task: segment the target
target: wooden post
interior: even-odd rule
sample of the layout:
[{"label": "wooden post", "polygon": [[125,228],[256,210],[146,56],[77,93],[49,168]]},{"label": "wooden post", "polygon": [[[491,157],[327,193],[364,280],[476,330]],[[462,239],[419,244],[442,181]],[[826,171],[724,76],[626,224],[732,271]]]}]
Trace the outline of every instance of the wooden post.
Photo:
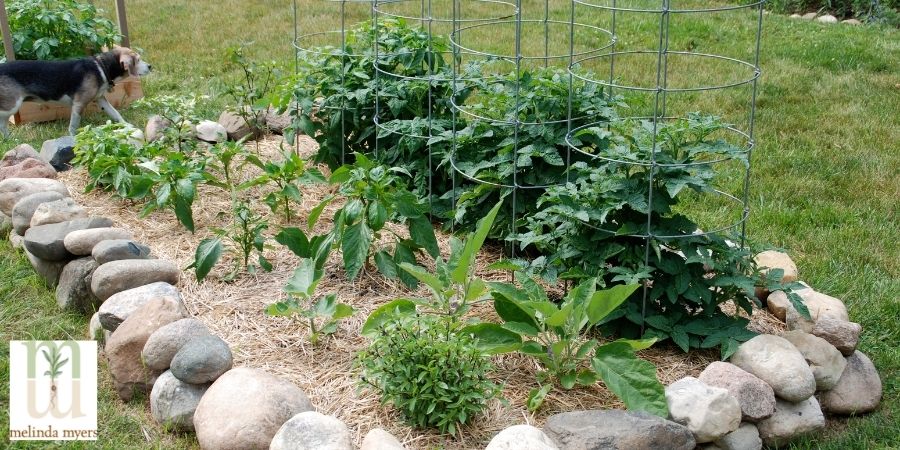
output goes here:
[{"label": "wooden post", "polygon": [[0,0],[0,31],[2,31],[2,37],[7,61],[15,61],[15,56],[13,43],[6,10],[5,2],[4,0]]},{"label": "wooden post", "polygon": [[122,40],[121,45],[125,47],[130,47],[130,41],[129,34],[126,11],[125,2],[124,0],[116,0],[116,8],[117,16],[120,32],[122,36]]}]

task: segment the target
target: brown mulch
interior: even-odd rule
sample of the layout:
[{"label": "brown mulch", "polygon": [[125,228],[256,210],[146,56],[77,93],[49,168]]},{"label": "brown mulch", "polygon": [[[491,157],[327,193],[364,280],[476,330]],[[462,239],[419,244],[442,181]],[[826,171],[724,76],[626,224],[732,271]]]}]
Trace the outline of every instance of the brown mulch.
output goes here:
[{"label": "brown mulch", "polygon": [[[288,379],[303,389],[320,413],[336,416],[347,424],[357,446],[369,430],[380,427],[392,433],[410,449],[442,448],[455,449],[484,448],[494,434],[511,425],[526,423],[540,427],[551,414],[579,409],[622,408],[622,404],[600,383],[590,388],[579,388],[569,391],[553,390],[538,413],[532,414],[524,406],[528,392],[537,386],[535,376],[538,366],[532,359],[515,354],[495,357],[494,379],[504,387],[502,394],[506,401],[492,401],[484,415],[462,429],[459,438],[443,436],[433,431],[410,428],[390,406],[382,406],[374,393],[359,388],[353,362],[355,353],[368,344],[358,333],[367,315],[377,307],[400,296],[426,296],[424,288],[413,294],[400,284],[383,278],[370,267],[354,282],[345,280],[339,252],[334,252],[327,264],[326,275],[319,288],[320,293],[333,292],[357,310],[354,316],[341,322],[339,330],[315,347],[310,345],[305,327],[291,319],[269,317],[262,311],[267,305],[283,299],[282,289],[296,266],[297,258],[281,246],[275,245],[264,253],[274,265],[273,272],[241,275],[233,282],[221,281],[231,266],[227,256],[202,285],[195,282],[193,271],[185,271],[179,286],[188,310],[232,346],[236,366],[256,367]],[[156,257],[173,261],[181,267],[188,267],[199,241],[212,235],[210,227],[223,225],[216,215],[231,208],[228,194],[216,188],[201,186],[194,207],[197,234],[191,234],[179,225],[170,211],[158,211],[145,218],[140,217],[141,207],[101,191],[82,193],[89,179],[83,170],[77,169],[61,175],[60,179],[69,186],[75,200],[86,207],[92,215],[105,216],[131,231],[136,239],[149,245]],[[667,384],[688,375],[697,376],[704,367],[719,357],[717,351],[683,353],[672,346],[663,345],[646,350],[639,355],[655,364],[660,381]],[[303,187],[303,203],[298,206],[293,226],[304,228],[309,211],[334,190],[329,185]],[[478,276],[493,280],[508,280],[507,273],[487,270],[487,266],[501,258],[501,248],[487,248],[480,254]],[[766,311],[755,311],[751,327],[758,332],[779,332],[784,326]],[[280,136],[269,136],[260,141],[260,154],[276,158],[284,141]],[[331,204],[321,217],[315,232],[322,233],[331,228],[331,217],[340,204]],[[307,155],[315,151],[315,142],[308,138],[300,138],[300,152]],[[449,253],[449,235],[437,233],[443,254]],[[474,314],[490,318],[494,311],[484,305]],[[255,174],[250,169],[241,171],[245,179]],[[256,202],[260,212],[267,212],[268,208],[261,202]],[[255,145],[251,142],[247,147],[255,151]],[[261,198],[261,190],[252,193]],[[274,222],[270,231],[278,229]]]}]

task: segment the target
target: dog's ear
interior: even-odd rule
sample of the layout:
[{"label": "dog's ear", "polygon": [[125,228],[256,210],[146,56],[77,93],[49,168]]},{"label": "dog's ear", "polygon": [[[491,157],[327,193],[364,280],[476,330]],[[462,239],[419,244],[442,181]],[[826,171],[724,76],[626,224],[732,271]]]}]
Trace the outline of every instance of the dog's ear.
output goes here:
[{"label": "dog's ear", "polygon": [[136,71],[137,69],[134,56],[126,52],[124,52],[119,54],[119,62],[123,69],[127,74],[135,76],[137,75]]}]

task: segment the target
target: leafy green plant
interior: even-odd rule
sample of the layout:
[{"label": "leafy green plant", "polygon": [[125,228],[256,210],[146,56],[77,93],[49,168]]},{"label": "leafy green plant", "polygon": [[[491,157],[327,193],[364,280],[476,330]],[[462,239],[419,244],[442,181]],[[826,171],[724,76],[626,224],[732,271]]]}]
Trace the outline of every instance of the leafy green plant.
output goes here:
[{"label": "leafy green plant", "polygon": [[[336,294],[330,293],[315,300],[315,291],[324,273],[320,263],[310,258],[301,258],[299,266],[283,290],[288,294],[288,299],[270,305],[265,309],[266,314],[273,316],[298,317],[307,324],[310,334],[310,342],[315,346],[323,336],[332,334],[337,331],[339,320],[351,316],[355,310],[349,305],[341,303],[337,300]],[[327,258],[327,251],[321,259]]]},{"label": "leafy green plant", "polygon": [[90,3],[73,0],[10,0],[6,5],[9,23],[12,34],[13,47],[17,59],[37,60],[51,60],[85,56],[99,51],[104,47],[110,47],[121,39],[113,23],[104,16],[104,12]]},{"label": "leafy green plant", "polygon": [[368,333],[373,342],[359,354],[356,361],[361,370],[363,384],[379,393],[383,404],[392,404],[412,426],[433,427],[444,433],[457,434],[460,426],[467,423],[484,410],[488,402],[500,393],[500,387],[486,376],[493,369],[490,360],[477,347],[474,340],[462,333],[457,333],[451,323],[433,315],[411,315],[395,314]]},{"label": "leafy green plant", "polygon": [[[522,288],[506,283],[489,283],[495,310],[504,321],[502,329],[517,334],[522,341],[516,350],[537,360],[545,370],[537,374],[542,387],[530,392],[527,404],[531,411],[539,408],[553,384],[557,383],[564,389],[571,389],[577,385],[591,386],[601,379],[611,391],[621,398],[629,409],[645,410],[666,418],[667,410],[663,387],[656,377],[656,371],[653,365],[636,357],[633,352],[653,345],[654,339],[640,341],[622,340],[600,345],[597,339],[587,337],[592,328],[601,323],[639,287],[638,285],[620,285],[604,290],[596,290],[597,279],[590,278],[570,290],[560,303],[551,301],[543,287],[519,272],[517,278]],[[510,339],[494,327],[482,325],[474,330],[480,344],[492,345],[497,337],[502,337],[502,344]]]},{"label": "leafy green plant", "polygon": [[324,175],[316,167],[307,167],[307,163],[297,154],[290,149],[283,149],[282,158],[278,160],[263,161],[254,155],[247,156],[246,161],[262,169],[264,173],[238,187],[243,190],[253,186],[272,184],[277,188],[265,196],[263,200],[275,214],[282,210],[286,222],[290,222],[293,217],[291,202],[302,202],[302,195],[298,185],[326,182]]},{"label": "leafy green plant", "polygon": [[[334,215],[333,233],[342,251],[344,267],[350,280],[355,279],[373,254],[376,265],[381,273],[390,278],[398,278],[411,287],[416,287],[416,280],[400,270],[399,265],[404,263],[417,264],[416,253],[423,249],[436,259],[440,254],[432,224],[426,215],[429,210],[428,204],[409,191],[399,175],[410,175],[402,168],[390,168],[376,164],[364,155],[355,154],[355,164],[342,166],[333,172],[329,182],[340,185],[339,193],[348,200]],[[384,232],[392,234],[395,242],[393,251],[373,249],[373,244],[379,241]],[[408,239],[384,226],[389,222],[405,221],[409,232]],[[309,218],[310,229],[325,207],[336,198],[332,196],[323,200],[313,211]]]},{"label": "leafy green plant", "polygon": [[99,126],[85,125],[76,136],[73,164],[85,167],[91,179],[86,187],[86,193],[98,188],[113,190],[119,197],[128,198],[136,196],[135,191],[143,191],[144,187],[138,182],[139,186],[135,186],[134,176],[140,174],[141,170],[137,165],[143,157],[141,147],[135,139],[135,129],[126,124],[109,122]]},{"label": "leafy green plant", "polygon": [[272,271],[272,265],[263,254],[266,244],[266,237],[264,233],[269,227],[268,220],[255,212],[246,201],[236,201],[233,205],[232,220],[228,228],[213,228],[216,237],[203,239],[200,243],[195,253],[195,259],[187,269],[194,268],[197,281],[202,282],[212,269],[219,261],[224,251],[233,252],[239,257],[232,271],[226,276],[224,280],[232,280],[241,269],[253,274],[257,267],[249,261],[251,257],[256,252],[258,266],[266,271]]},{"label": "leafy green plant", "polygon": [[143,198],[147,191],[152,191],[153,199],[147,202],[141,214],[146,216],[158,209],[172,209],[177,219],[185,228],[193,233],[195,229],[192,206],[197,195],[197,186],[205,182],[208,178],[206,170],[208,159],[206,155],[186,153],[166,147],[162,143],[154,142],[147,145],[144,150],[154,148],[156,157],[138,164],[144,171],[134,184],[141,189],[136,189],[129,193],[129,198]]}]

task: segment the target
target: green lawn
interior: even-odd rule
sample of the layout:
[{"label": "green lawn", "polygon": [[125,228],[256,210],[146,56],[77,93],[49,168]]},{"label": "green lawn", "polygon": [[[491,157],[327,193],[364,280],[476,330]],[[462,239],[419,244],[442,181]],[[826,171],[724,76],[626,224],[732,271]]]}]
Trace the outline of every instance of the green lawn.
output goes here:
[{"label": "green lawn", "polygon": [[[769,14],[765,19],[756,130],[759,144],[754,154],[749,235],[754,240],[786,248],[798,264],[802,279],[817,289],[846,301],[852,319],[865,327],[860,346],[881,370],[885,398],[879,411],[864,417],[834,420],[827,432],[799,444],[796,448],[861,449],[900,447],[900,326],[900,245],[898,241],[900,193],[900,32],[894,29],[826,25]],[[128,2],[133,45],[139,47],[156,72],[144,81],[146,94],[195,93],[212,95],[205,110],[213,120],[224,103],[216,97],[225,47],[249,40],[253,57],[291,62],[291,2],[283,0],[224,0],[220,1],[134,0]],[[8,401],[8,339],[81,337],[87,327],[87,319],[57,312],[52,293],[39,284],[22,259],[0,244],[0,317],[2,334],[0,353],[0,405]],[[102,377],[99,447],[109,448],[146,447],[185,448],[189,440],[167,436],[153,424],[142,402],[122,406],[112,393],[109,380]],[[747,49],[747,41],[728,39],[753,28],[753,18],[739,13],[698,20],[683,27],[671,39],[677,46],[727,54]],[[338,25],[339,3],[313,0],[298,1],[302,13],[301,30],[322,31]],[[12,140],[2,143],[2,152],[22,141],[38,146],[45,139],[62,134],[64,122],[15,128]],[[728,117],[742,113],[747,105],[714,96],[693,96],[682,100],[697,109],[712,109]],[[652,29],[654,21],[639,19],[622,26],[622,32]],[[135,124],[143,124],[147,111],[126,110],[123,115]],[[7,410],[0,411],[0,442],[6,441]],[[552,10],[553,17],[565,17],[569,2],[562,2]],[[544,41],[532,39],[526,42],[526,51],[539,51]],[[355,18],[369,17],[359,6],[348,6]],[[486,38],[482,42],[502,50],[503,40]],[[543,2],[524,1],[530,11]],[[111,0],[94,2],[112,10]],[[105,121],[105,117],[94,115],[88,122]],[[623,75],[642,75],[625,67]],[[603,17],[585,18],[601,25]]]}]

